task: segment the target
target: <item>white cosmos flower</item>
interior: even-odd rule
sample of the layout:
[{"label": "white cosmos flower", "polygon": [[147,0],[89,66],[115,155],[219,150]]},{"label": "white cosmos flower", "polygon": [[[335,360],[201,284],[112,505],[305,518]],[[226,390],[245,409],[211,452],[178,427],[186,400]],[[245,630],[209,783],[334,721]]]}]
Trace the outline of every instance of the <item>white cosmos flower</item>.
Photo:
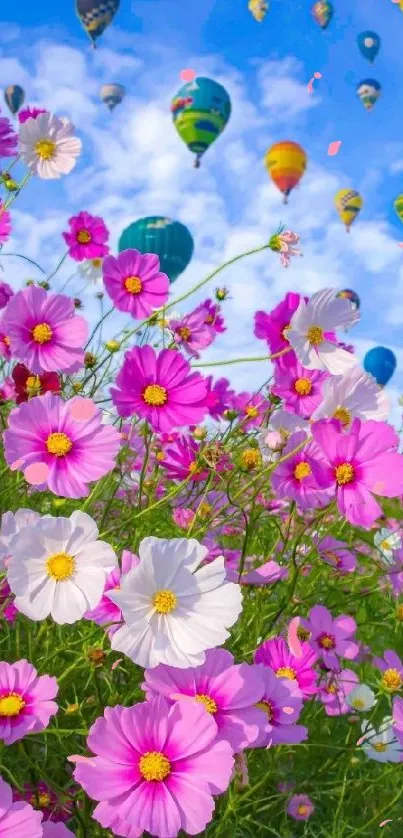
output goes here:
[{"label": "white cosmos flower", "polygon": [[99,257],[85,260],[78,265],[78,271],[83,279],[96,283],[100,281],[103,275],[102,271],[103,259]]},{"label": "white cosmos flower", "polygon": [[360,712],[365,712],[371,709],[376,702],[375,695],[373,691],[365,684],[360,684],[351,691],[345,698],[346,702],[351,708]]},{"label": "white cosmos flower", "polygon": [[301,364],[308,369],[328,370],[332,375],[342,375],[352,366],[356,365],[358,361],[354,355],[328,340],[323,334],[351,326],[359,320],[359,312],[353,309],[349,300],[337,297],[337,289],[325,289],[315,293],[306,303],[302,296],[299,306],[290,321],[290,327],[287,333],[287,338]]},{"label": "white cosmos flower", "polygon": [[141,667],[153,668],[160,663],[181,668],[198,666],[204,662],[206,650],[222,645],[230,635],[227,629],[236,622],[242,607],[242,596],[240,586],[227,581],[223,556],[199,568],[209,551],[196,540],[183,538],[169,540],[151,537],[142,540],[139,547],[140,564],[122,577],[120,591],[108,592],[108,597],[122,609],[124,624],[112,637],[112,648],[125,654]]},{"label": "white cosmos flower", "polygon": [[344,375],[336,376],[326,380],[322,386],[323,400],[311,416],[314,421],[324,418],[339,418],[343,425],[348,426],[353,418],[358,418],[364,421],[371,420],[380,421],[387,420],[389,412],[389,402],[384,390],[380,389],[374,378],[366,373],[358,365],[350,368]]},{"label": "white cosmos flower", "polygon": [[22,508],[15,513],[10,511],[3,514],[1,519],[0,538],[0,569],[7,565],[11,552],[10,546],[12,541],[19,532],[28,525],[37,521],[40,517],[39,513],[29,509]]},{"label": "white cosmos flower", "polygon": [[73,623],[81,619],[86,611],[95,608],[102,597],[106,576],[117,564],[117,558],[111,546],[105,542],[98,540],[98,528],[91,517],[80,511],[76,511],[68,518],[46,515],[19,532],[12,542],[12,553],[8,567],[7,577],[11,590],[16,595],[15,604],[19,611],[34,620],[42,620],[50,614],[57,624]]},{"label": "white cosmos flower", "polygon": [[393,731],[391,718],[387,716],[377,732],[371,724],[366,721],[361,725],[363,736],[360,741],[363,749],[368,757],[376,761],[383,763],[389,762],[396,763],[401,762],[403,758],[403,748],[396,738]]},{"label": "white cosmos flower", "polygon": [[393,554],[395,550],[399,550],[402,546],[402,538],[400,533],[386,528],[382,528],[377,531],[374,537],[374,544],[382,554],[382,558],[385,559],[386,564],[394,564],[394,558]]},{"label": "white cosmos flower", "polygon": [[74,136],[74,125],[65,117],[59,118],[49,113],[38,114],[35,119],[29,118],[19,129],[19,147],[21,158],[31,172],[43,179],[57,179],[71,171],[74,167],[82,149],[82,144],[80,139]]}]

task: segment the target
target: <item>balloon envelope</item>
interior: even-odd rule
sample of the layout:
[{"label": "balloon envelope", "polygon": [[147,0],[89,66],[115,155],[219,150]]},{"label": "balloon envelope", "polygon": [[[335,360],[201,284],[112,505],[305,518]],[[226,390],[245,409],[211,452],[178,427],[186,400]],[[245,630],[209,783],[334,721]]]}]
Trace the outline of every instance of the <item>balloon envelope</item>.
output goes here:
[{"label": "balloon envelope", "polygon": [[380,37],[374,32],[368,30],[358,35],[357,42],[361,54],[372,63],[379,51],[381,43]]},{"label": "balloon envelope", "polygon": [[171,111],[175,127],[179,135],[192,153],[196,154],[196,168],[200,163],[201,157],[223,131],[229,119],[231,112],[231,100],[224,87],[211,79],[203,77],[198,77],[182,86],[171,102]]},{"label": "balloon envelope", "polygon": [[103,85],[100,89],[100,96],[102,100],[108,107],[112,111],[117,105],[121,103],[124,97],[126,91],[124,86],[119,84],[112,83]]},{"label": "balloon envelope", "polygon": [[96,41],[110,24],[118,11],[120,4],[120,0],[76,0],[76,12],[86,32],[94,45]]},{"label": "balloon envelope", "polygon": [[350,300],[351,304],[352,304],[353,308],[358,309],[360,308],[360,299],[357,293],[350,289],[344,289],[337,293],[337,297]]},{"label": "balloon envelope", "polygon": [[22,87],[18,85],[9,85],[5,90],[4,94],[4,98],[9,109],[14,116],[20,109],[25,99],[25,93]]},{"label": "balloon envelope", "polygon": [[401,194],[395,199],[394,204],[394,208],[396,213],[401,221],[403,222],[403,194]]},{"label": "balloon envelope", "polygon": [[334,11],[332,4],[326,0],[318,0],[312,8],[312,13],[315,20],[321,27],[322,29],[326,29],[331,21]]},{"label": "balloon envelope", "polygon": [[370,110],[379,98],[381,91],[381,85],[375,80],[371,79],[367,79],[360,82],[357,86],[357,94],[366,109]]},{"label": "balloon envelope", "polygon": [[277,187],[282,193],[286,199],[292,190],[298,183],[306,170],[307,158],[305,151],[297,143],[289,141],[282,141],[272,146],[267,152],[265,156],[265,165],[269,175]]},{"label": "balloon envelope", "polygon": [[248,7],[253,16],[258,22],[262,22],[264,19],[270,5],[264,0],[249,0]]},{"label": "balloon envelope", "polygon": [[349,189],[343,189],[338,192],[335,197],[335,205],[341,220],[346,227],[347,230],[354,221],[363,205],[363,200],[357,191]]},{"label": "balloon envelope", "polygon": [[364,359],[364,370],[372,375],[380,386],[385,386],[393,376],[397,363],[395,355],[390,349],[380,346],[370,349]]},{"label": "balloon envelope", "polygon": [[136,249],[142,253],[152,253],[157,254],[160,260],[160,270],[167,274],[171,283],[183,272],[190,262],[193,254],[194,246],[193,239],[187,227],[179,222],[163,217],[146,217],[138,220],[125,229],[120,238],[118,246],[119,253],[130,248]]}]

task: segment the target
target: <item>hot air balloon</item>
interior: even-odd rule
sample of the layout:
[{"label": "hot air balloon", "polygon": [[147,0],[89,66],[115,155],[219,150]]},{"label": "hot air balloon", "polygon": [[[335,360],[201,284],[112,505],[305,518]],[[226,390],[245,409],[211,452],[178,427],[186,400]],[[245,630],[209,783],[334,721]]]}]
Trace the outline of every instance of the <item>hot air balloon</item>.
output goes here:
[{"label": "hot air balloon", "polygon": [[351,304],[354,309],[360,309],[360,299],[357,293],[350,289],[344,289],[337,293],[337,297],[350,300]]},{"label": "hot air balloon", "polygon": [[334,11],[332,4],[326,0],[318,0],[312,8],[312,13],[315,20],[320,26],[322,29],[326,29],[331,21]]},{"label": "hot air balloon", "polygon": [[381,85],[375,80],[371,79],[367,79],[360,82],[357,86],[357,94],[366,109],[368,110],[372,109],[379,97],[381,92]]},{"label": "hot air balloon", "polygon": [[110,24],[118,11],[120,4],[120,0],[76,0],[76,12],[82,24],[94,47],[96,46],[96,41]]},{"label": "hot air balloon", "polygon": [[196,154],[195,167],[199,168],[201,158],[209,147],[223,131],[229,119],[231,112],[231,102],[228,94],[224,87],[209,78],[198,77],[182,86],[171,102],[171,109],[174,125],[180,137],[186,144],[190,151]]},{"label": "hot air balloon", "polygon": [[396,213],[401,221],[403,222],[403,194],[400,194],[395,200],[393,205]]},{"label": "hot air balloon", "polygon": [[111,112],[117,105],[121,103],[125,95],[126,91],[124,85],[113,83],[108,84],[104,84],[100,89],[100,97],[102,101],[106,104]]},{"label": "hot air balloon", "polygon": [[5,90],[4,94],[4,98],[9,109],[13,115],[17,114],[21,107],[25,99],[25,93],[22,87],[18,85],[9,85]]},{"label": "hot air balloon", "polygon": [[341,220],[345,226],[347,233],[363,205],[363,200],[357,191],[349,189],[343,189],[338,192],[335,197],[335,205]]},{"label": "hot air balloon", "polygon": [[365,371],[373,376],[381,387],[385,386],[393,376],[397,363],[394,353],[389,349],[382,346],[378,346],[369,350],[365,356],[364,361],[364,367]]},{"label": "hot air balloon", "polygon": [[372,63],[379,52],[381,41],[380,37],[374,32],[368,30],[357,36],[357,43],[361,54]]},{"label": "hot air balloon", "polygon": [[182,223],[163,217],[146,217],[138,220],[125,229],[121,235],[118,246],[119,252],[131,248],[136,249],[142,253],[153,253],[158,255],[160,260],[160,270],[168,275],[170,282],[173,283],[189,264],[193,255],[194,245],[193,239],[188,229]]},{"label": "hot air balloon", "polygon": [[284,203],[287,203],[288,196],[292,190],[299,182],[306,169],[307,161],[307,157],[305,151],[297,143],[289,141],[282,141],[272,146],[267,152],[265,156],[265,165],[270,176],[274,183],[284,196]]},{"label": "hot air balloon", "polygon": [[249,0],[248,7],[249,10],[252,14],[256,21],[261,22],[263,21],[267,12],[269,8],[269,4],[263,0]]}]

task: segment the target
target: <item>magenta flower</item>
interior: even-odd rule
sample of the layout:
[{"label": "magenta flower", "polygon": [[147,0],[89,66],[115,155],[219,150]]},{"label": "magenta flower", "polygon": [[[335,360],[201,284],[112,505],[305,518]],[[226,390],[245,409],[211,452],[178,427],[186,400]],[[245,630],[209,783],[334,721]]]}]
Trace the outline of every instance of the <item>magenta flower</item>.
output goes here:
[{"label": "magenta flower", "polygon": [[278,678],[286,678],[295,683],[306,698],[316,694],[317,673],[313,668],[319,657],[307,642],[301,644],[302,656],[297,658],[290,650],[284,637],[276,637],[265,641],[255,652],[254,659],[256,664],[263,664],[271,669]]},{"label": "magenta flower", "polygon": [[42,823],[42,813],[36,811],[27,803],[20,801],[13,802],[11,787],[0,777],[0,838],[24,838],[24,836],[31,838],[42,838],[43,834]]},{"label": "magenta flower", "polygon": [[263,734],[255,745],[257,747],[286,744],[299,744],[308,737],[308,728],[297,724],[303,703],[302,695],[295,681],[284,678],[278,678],[272,670],[263,664],[259,664],[255,667],[264,683],[264,694],[257,706],[265,713],[265,726]]},{"label": "magenta flower", "polygon": [[[12,288],[6,283],[0,281],[0,310],[6,307],[9,301],[14,295]],[[0,226],[2,221],[2,215],[0,214]],[[0,205],[0,212],[1,214],[1,203]],[[0,233],[0,241],[1,239],[1,231]]]},{"label": "magenta flower", "polygon": [[19,613],[18,609],[14,606],[14,600],[15,598],[8,583],[6,578],[0,581],[0,617],[10,623],[14,622]]},{"label": "magenta flower", "polygon": [[12,157],[18,153],[18,138],[9,119],[5,117],[0,117],[0,158]]},{"label": "magenta flower", "polygon": [[[325,462],[320,448],[314,442],[308,442],[305,446],[276,467],[272,475],[272,488],[278,498],[290,499],[295,501],[302,510],[326,506],[332,498],[332,494],[328,489],[329,481]],[[308,437],[304,431],[299,431],[291,435],[283,451],[284,458],[293,451]]]},{"label": "magenta flower", "polygon": [[110,623],[116,623],[107,629],[108,636],[112,637],[123,621],[121,609],[108,597],[108,591],[120,590],[121,578],[133,568],[138,566],[139,560],[138,556],[127,550],[122,551],[121,569],[117,566],[107,575],[103,595],[95,609],[88,611],[84,614],[84,619],[92,621],[100,626]]},{"label": "magenta flower", "polygon": [[262,423],[265,415],[269,408],[269,402],[260,394],[253,394],[246,392],[242,392],[232,397],[230,408],[238,412],[239,416],[239,420],[243,429],[249,429],[259,427]]},{"label": "magenta flower", "polygon": [[120,447],[120,435],[113,425],[102,425],[102,412],[93,405],[94,409],[92,417],[88,419],[75,419],[74,414],[79,397],[75,397],[65,402],[58,396],[48,392],[42,396],[38,396],[13,409],[9,416],[9,427],[3,434],[6,462],[12,467],[24,470],[30,465],[41,463],[49,468],[43,482],[36,487],[40,490],[47,489],[60,496],[71,498],[86,497],[89,493],[89,483],[98,480],[114,468],[116,457]]},{"label": "magenta flower", "polygon": [[339,511],[351,524],[369,529],[379,516],[383,514],[381,507],[373,497],[372,493],[385,497],[397,497],[403,493],[403,456],[397,452],[398,436],[392,427],[386,423],[373,421],[362,422],[358,419],[354,419],[349,432],[343,431],[338,420],[319,420],[312,425],[313,438],[321,450],[326,461],[327,481],[332,493],[336,498]]},{"label": "magenta flower", "polygon": [[102,265],[103,278],[105,289],[119,311],[128,312],[134,319],[147,318],[154,310],[163,306],[167,302],[169,293],[169,280],[166,274],[160,272],[160,264],[158,256],[154,254],[143,254],[134,249],[129,249],[120,253],[117,257],[107,256]]},{"label": "magenta flower", "polygon": [[356,688],[359,683],[359,679],[356,673],[348,669],[337,672],[331,672],[326,674],[324,682],[319,683],[318,697],[323,704],[325,711],[328,716],[337,716],[352,712],[350,707],[346,701],[346,697]]},{"label": "magenta flower", "polygon": [[288,802],[286,810],[289,816],[296,820],[307,821],[314,811],[314,805],[309,797],[303,793],[299,795],[293,795]]},{"label": "magenta flower", "polygon": [[241,550],[230,550],[226,549],[220,551],[225,557],[226,578],[230,581],[246,585],[260,586],[274,584],[280,580],[288,576],[288,569],[280,566],[277,562],[270,560],[257,567],[253,567],[255,561],[255,557],[247,557],[244,565],[244,569],[240,579],[239,577],[241,554]]},{"label": "magenta flower", "polygon": [[70,257],[76,261],[91,260],[97,258],[103,258],[108,254],[109,248],[106,243],[109,237],[109,232],[102,218],[88,214],[90,213],[84,211],[69,219],[70,231],[62,234],[65,241],[68,246]]},{"label": "magenta flower", "polygon": [[4,204],[0,199],[0,244],[4,244],[8,240],[10,236],[12,231],[11,220],[11,215],[7,210],[3,209]]},{"label": "magenta flower", "polygon": [[123,365],[116,380],[117,387],[111,388],[112,400],[118,411],[119,415],[125,418],[134,415],[147,420],[156,432],[168,432],[175,428],[198,423],[202,421],[207,411],[206,401],[207,391],[207,381],[198,373],[191,373],[189,364],[177,351],[163,350],[158,354],[149,345],[141,347],[135,347],[125,354]]},{"label": "magenta flower", "polygon": [[[255,314],[255,326],[254,333],[257,338],[266,341],[272,353],[276,353],[290,347],[289,343],[286,336],[287,331],[290,327],[291,318],[298,308],[302,297],[298,294],[289,291],[286,296],[269,314],[263,311],[257,311]],[[294,351],[290,351],[283,357],[291,363],[295,363],[296,357]],[[308,302],[308,298],[303,298]]]},{"label": "magenta flower", "polygon": [[84,318],[75,315],[74,301],[62,294],[48,294],[42,287],[30,286],[18,292],[9,300],[1,324],[9,340],[12,355],[24,363],[33,374],[58,371],[69,373],[75,372],[84,365],[84,347],[88,334],[88,325]]},{"label": "magenta flower", "polygon": [[26,660],[20,660],[13,664],[0,661],[0,737],[6,745],[10,745],[19,740],[29,733],[35,733],[45,729],[48,725],[51,717],[57,713],[58,709],[57,703],[53,700],[58,692],[58,686],[56,678],[47,675],[39,676],[36,669]]},{"label": "magenta flower", "polygon": [[344,542],[336,540],[331,536],[325,536],[323,539],[313,538],[317,551],[321,559],[336,569],[340,574],[344,574],[352,572],[356,569],[356,559],[354,555],[346,546]]},{"label": "magenta flower", "polygon": [[60,822],[69,820],[72,816],[73,804],[72,800],[67,799],[63,800],[56,794],[54,790],[43,781],[39,781],[35,786],[26,784],[22,793],[15,789],[13,791],[13,799],[27,802],[36,810],[42,812],[44,821],[48,821],[52,818]]},{"label": "magenta flower", "polygon": [[18,119],[20,124],[24,124],[27,120],[31,118],[35,119],[42,113],[49,113],[44,109],[27,107],[27,108],[20,110],[18,114]]},{"label": "magenta flower", "polygon": [[330,670],[340,671],[339,656],[352,661],[357,655],[359,650],[359,644],[352,639],[357,627],[354,619],[347,615],[340,615],[334,619],[327,608],[317,604],[309,611],[308,620],[301,619],[301,625],[312,634],[309,641],[312,647],[323,660],[324,665]]},{"label": "magenta flower", "polygon": [[231,406],[235,391],[229,388],[230,383],[228,379],[224,378],[219,379],[213,383],[213,377],[209,376],[206,380],[207,381],[209,390],[208,395],[208,413],[216,420],[220,419]]},{"label": "magenta flower", "polygon": [[393,731],[395,736],[403,746],[403,699],[399,697],[395,697],[393,700],[392,719],[393,717]]},{"label": "magenta flower", "polygon": [[286,409],[304,418],[309,418],[322,401],[322,384],[330,376],[324,371],[304,369],[296,359],[295,364],[285,366],[277,363],[275,370],[275,381],[272,391],[275,395],[282,399]]},{"label": "magenta flower", "polygon": [[173,510],[172,515],[173,520],[177,527],[181,529],[187,529],[193,522],[195,518],[195,512],[189,508],[183,507],[178,507]]},{"label": "magenta flower", "polygon": [[187,669],[183,669],[162,665],[145,671],[145,681],[142,685],[148,700],[160,695],[165,697],[171,703],[185,697],[194,699],[204,707],[207,712],[213,716],[218,728],[217,741],[227,740],[234,751],[238,752],[260,739],[264,726],[264,720],[261,713],[253,706],[263,698],[263,682],[256,668],[245,663],[235,665],[233,656],[228,650],[217,648],[206,652],[206,659],[203,665]]},{"label": "magenta flower", "polygon": [[192,358],[200,358],[200,351],[212,344],[216,336],[215,330],[205,322],[206,314],[205,309],[200,308],[178,319],[171,319],[169,322],[169,328],[173,335],[174,342],[183,348]]},{"label": "magenta flower", "polygon": [[387,650],[382,657],[375,656],[373,659],[373,664],[383,673],[381,682],[386,691],[391,693],[399,691],[403,686],[403,663],[398,654],[392,650]]},{"label": "magenta flower", "polygon": [[12,355],[10,347],[10,341],[9,337],[5,334],[4,328],[0,320],[0,356],[7,360],[11,359]]},{"label": "magenta flower", "polygon": [[105,829],[112,825],[115,832],[117,820],[130,827],[134,833],[124,831],[123,835],[141,835],[144,830],[155,836],[175,838],[180,830],[193,835],[203,831],[212,817],[214,806],[213,795],[223,793],[229,785],[234,763],[231,746],[225,741],[216,741],[217,726],[212,716],[195,703],[181,700],[171,705],[161,695],[152,700],[127,708],[120,707],[106,708],[103,717],[98,718],[90,730],[87,744],[96,756],[88,758],[80,757],[73,775],[90,797],[100,802],[94,812],[94,817]]},{"label": "magenta flower", "polygon": [[210,299],[207,299],[195,309],[194,313],[201,311],[203,311],[205,319],[204,320],[205,324],[211,327],[218,333],[223,333],[227,330],[224,324],[224,319],[220,312],[221,312],[221,307]]},{"label": "magenta flower", "polygon": [[164,454],[164,459],[159,461],[160,466],[164,469],[168,480],[184,481],[189,478],[193,481],[198,481],[205,480],[208,475],[208,469],[203,468],[203,461],[200,456],[200,445],[196,442],[192,436],[181,435],[181,437],[165,449]]},{"label": "magenta flower", "polygon": [[70,830],[61,822],[55,822],[48,820],[43,823],[43,838],[75,838],[74,833]]}]

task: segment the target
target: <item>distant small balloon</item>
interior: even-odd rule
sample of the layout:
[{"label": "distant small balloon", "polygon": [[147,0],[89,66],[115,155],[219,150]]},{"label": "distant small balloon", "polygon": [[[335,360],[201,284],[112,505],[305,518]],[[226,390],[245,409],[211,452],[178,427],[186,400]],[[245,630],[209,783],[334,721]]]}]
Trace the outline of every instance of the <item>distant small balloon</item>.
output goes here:
[{"label": "distant small balloon", "polygon": [[9,109],[14,116],[20,109],[25,99],[25,92],[21,86],[17,85],[9,85],[5,90],[4,94],[4,98]]},{"label": "distant small balloon", "polygon": [[368,351],[364,359],[364,367],[365,371],[373,376],[381,387],[385,386],[393,376],[397,365],[397,361],[393,352],[388,348],[381,346],[377,346]]},{"label": "distant small balloon", "polygon": [[100,97],[102,101],[106,104],[111,112],[117,105],[121,103],[125,95],[126,91],[124,86],[120,84],[114,83],[110,83],[108,84],[104,84],[100,89]]},{"label": "distant small balloon", "polygon": [[357,43],[360,51],[363,56],[372,63],[379,52],[381,41],[380,37],[375,32],[368,30],[358,35],[357,39]]},{"label": "distant small balloon", "polygon": [[360,299],[357,293],[350,289],[344,289],[337,293],[337,297],[345,299],[348,299],[351,303],[354,309],[360,309]]},{"label": "distant small balloon", "polygon": [[318,0],[312,8],[312,14],[315,20],[320,26],[323,30],[327,28],[331,21],[333,16],[334,10],[332,4],[326,0]]},{"label": "distant small balloon", "polygon": [[381,85],[375,79],[366,79],[357,84],[357,94],[365,108],[368,110],[372,109],[381,94]]}]

